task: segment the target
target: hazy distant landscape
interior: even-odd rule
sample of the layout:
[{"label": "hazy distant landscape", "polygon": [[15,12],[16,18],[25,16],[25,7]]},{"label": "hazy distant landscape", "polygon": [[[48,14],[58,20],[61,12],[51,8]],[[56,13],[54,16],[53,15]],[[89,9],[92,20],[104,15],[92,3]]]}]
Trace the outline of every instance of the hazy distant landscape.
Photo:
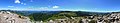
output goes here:
[{"label": "hazy distant landscape", "polygon": [[120,23],[120,0],[0,0],[0,23]]},{"label": "hazy distant landscape", "polygon": [[[0,10],[0,12],[3,11],[7,11],[17,14],[21,16],[29,17],[30,21],[34,23],[37,23],[38,21],[38,23],[42,21],[44,23],[48,23],[52,21],[55,21],[53,23],[55,22],[58,23],[60,21],[62,21],[63,18],[65,21],[65,22],[69,22],[69,21],[74,20],[72,22],[76,21],[77,19],[77,22],[75,23],[82,23],[86,22],[91,23],[99,23],[96,21],[99,21],[99,17],[103,18],[108,17],[109,17],[113,14],[118,14],[120,12],[110,12],[106,13],[100,12],[93,12],[79,11],[23,11],[9,10]],[[83,19],[88,19],[92,21],[87,21]],[[105,21],[110,21],[108,20],[107,20]],[[94,18],[91,18],[92,17]],[[84,21],[83,22],[83,20],[84,20]],[[67,20],[67,21],[66,21],[66,20]],[[57,22],[57,21],[58,21],[58,22]]]},{"label": "hazy distant landscape", "polygon": [[[111,13],[107,13],[97,12],[92,12],[80,11],[21,11],[9,10],[0,10],[3,11],[10,11],[14,13],[19,14],[23,16],[27,16],[31,18],[33,20],[38,21],[42,21],[47,20],[49,18],[53,17],[57,15],[58,16],[62,16],[71,17],[75,17],[88,16],[94,16],[92,15],[97,16],[101,16],[106,15]],[[55,17],[58,18],[60,17]],[[64,16],[64,14],[65,14],[65,15]],[[43,19],[44,19],[45,20],[43,20]]]}]

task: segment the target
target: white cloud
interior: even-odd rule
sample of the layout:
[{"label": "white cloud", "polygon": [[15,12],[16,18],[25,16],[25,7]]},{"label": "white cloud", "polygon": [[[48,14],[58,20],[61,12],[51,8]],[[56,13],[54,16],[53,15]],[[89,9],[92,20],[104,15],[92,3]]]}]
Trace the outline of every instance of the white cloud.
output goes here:
[{"label": "white cloud", "polygon": [[15,3],[20,3],[20,0],[15,0]]},{"label": "white cloud", "polygon": [[27,4],[22,2],[22,3],[19,1],[21,0],[15,0],[14,4],[15,3],[16,3],[20,4],[25,5]]},{"label": "white cloud", "polygon": [[25,3],[20,3],[23,4]]},{"label": "white cloud", "polygon": [[51,8],[59,8],[59,6],[54,6]]},{"label": "white cloud", "polygon": [[10,7],[15,7],[13,6],[7,6]]},{"label": "white cloud", "polygon": [[26,5],[26,3],[21,3],[22,5]]}]

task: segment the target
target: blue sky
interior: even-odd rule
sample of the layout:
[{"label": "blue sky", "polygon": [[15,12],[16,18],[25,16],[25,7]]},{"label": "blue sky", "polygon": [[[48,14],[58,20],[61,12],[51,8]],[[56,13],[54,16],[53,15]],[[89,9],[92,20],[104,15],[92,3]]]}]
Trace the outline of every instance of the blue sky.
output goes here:
[{"label": "blue sky", "polygon": [[67,11],[65,10],[70,11],[84,11],[97,12],[115,12],[120,11],[120,0],[0,0],[0,10],[9,10],[7,9],[14,10],[42,10],[55,11],[62,10]]}]

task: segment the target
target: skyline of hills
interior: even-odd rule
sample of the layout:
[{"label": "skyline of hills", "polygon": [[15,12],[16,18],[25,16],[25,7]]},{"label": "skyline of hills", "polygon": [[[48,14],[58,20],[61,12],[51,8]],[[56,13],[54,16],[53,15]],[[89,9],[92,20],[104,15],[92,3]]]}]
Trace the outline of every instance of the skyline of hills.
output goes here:
[{"label": "skyline of hills", "polygon": [[13,13],[15,13],[19,15],[28,17],[33,21],[45,21],[52,20],[59,19],[67,17],[68,18],[75,17],[79,17],[92,16],[106,16],[112,13],[120,13],[120,12],[116,12],[106,13],[95,12],[91,12],[81,11],[21,11],[9,10],[0,10],[1,11],[9,11]]},{"label": "skyline of hills", "polygon": [[[15,13],[23,14],[24,15],[28,15],[34,13],[49,13],[53,14],[54,13],[65,12],[73,12],[78,13],[89,14],[101,14],[105,12],[96,12],[82,11],[22,11],[10,10],[0,10],[1,11],[9,11]],[[114,13],[112,12],[106,12],[107,13]]]},{"label": "skyline of hills", "polygon": [[[12,11],[78,11],[89,12],[93,12],[104,13],[109,13],[116,12],[120,12],[118,11],[90,11],[80,10],[10,10]],[[9,11],[10,9],[6,9]]]}]

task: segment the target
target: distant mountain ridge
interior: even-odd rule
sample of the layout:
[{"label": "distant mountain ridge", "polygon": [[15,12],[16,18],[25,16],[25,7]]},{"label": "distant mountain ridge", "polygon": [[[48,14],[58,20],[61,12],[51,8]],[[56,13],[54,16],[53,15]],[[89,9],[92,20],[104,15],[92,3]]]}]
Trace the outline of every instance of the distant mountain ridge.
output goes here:
[{"label": "distant mountain ridge", "polygon": [[[81,11],[22,11],[10,10],[0,10],[1,11],[9,11],[13,13],[21,14],[25,16],[35,13],[44,13],[55,14],[61,12],[75,12],[81,14],[103,14],[105,13],[97,12],[93,12]],[[107,14],[106,12],[105,14]]]},{"label": "distant mountain ridge", "polygon": [[[79,16],[86,16],[99,15],[106,15],[111,13],[106,13],[97,12],[93,12],[81,11],[22,11],[10,10],[0,10],[1,11],[10,11],[10,12],[18,14],[23,16],[27,16],[31,14],[38,13],[42,13],[53,14],[57,14],[61,12],[73,12],[77,14]],[[112,11],[111,14],[112,13],[113,13]],[[114,13],[115,13],[116,12],[114,12]]]},{"label": "distant mountain ridge", "polygon": [[[40,21],[42,20],[43,21],[49,20],[49,18],[52,19],[56,18],[54,19],[61,18],[65,18],[65,16],[68,17],[74,17],[87,16],[101,16],[111,14],[109,13],[104,13],[96,12],[92,12],[80,11],[22,11],[10,10],[0,10],[1,11],[9,11],[13,13],[17,13],[16,14],[29,17],[31,20]],[[65,14],[65,15],[64,16],[64,14]]]}]

